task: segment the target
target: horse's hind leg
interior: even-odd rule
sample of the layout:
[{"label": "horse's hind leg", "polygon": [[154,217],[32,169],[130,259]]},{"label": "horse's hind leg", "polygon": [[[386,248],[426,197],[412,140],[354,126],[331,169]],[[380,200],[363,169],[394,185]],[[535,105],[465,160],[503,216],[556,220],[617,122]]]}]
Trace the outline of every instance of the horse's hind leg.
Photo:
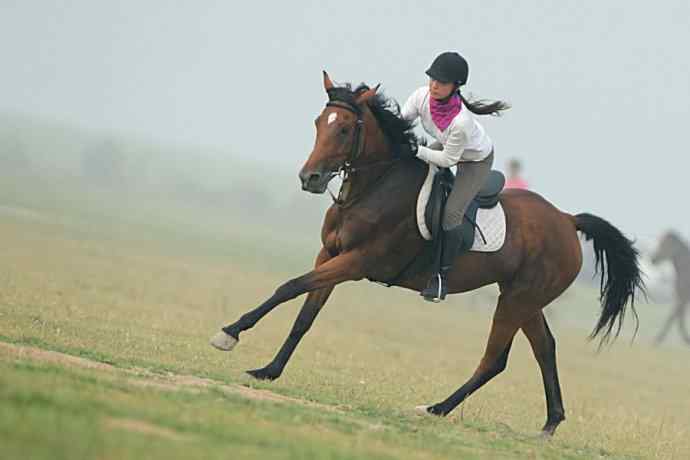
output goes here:
[{"label": "horse's hind leg", "polygon": [[686,302],[680,307],[678,315],[679,317],[678,319],[680,331],[682,337],[686,344],[690,345],[690,334],[687,328],[687,315],[688,311],[687,311],[690,306],[690,302]]},{"label": "horse's hind leg", "polygon": [[319,290],[310,292],[304,304],[301,309],[289,335],[275,357],[272,362],[263,368],[247,371],[248,374],[258,379],[265,380],[275,380],[281,375],[287,363],[303,336],[308,331],[319,312],[327,300],[335,286],[330,286]]},{"label": "horse's hind leg", "polygon": [[538,362],[542,374],[546,398],[547,410],[547,420],[542,430],[543,435],[552,436],[559,424],[565,419],[564,410],[556,363],[556,345],[555,340],[542,313],[538,312],[534,317],[523,324],[522,329],[530,342],[534,355]]},{"label": "horse's hind leg", "polygon": [[674,323],[678,322],[679,326],[681,329],[681,334],[683,334],[682,324],[681,323],[684,311],[684,305],[679,301],[675,306],[673,311],[667,319],[664,325],[659,333],[656,337],[654,343],[659,346],[665,339]]},{"label": "horse's hind leg", "polygon": [[356,252],[343,253],[333,258],[329,258],[327,251],[323,248],[317,258],[317,267],[309,273],[289,281],[280,286],[271,297],[258,307],[240,317],[238,321],[225,327],[211,339],[211,345],[223,351],[230,351],[237,343],[241,332],[251,328],[263,317],[279,305],[302,294],[335,285],[344,281],[361,279],[363,275],[361,274],[362,256]]},{"label": "horse's hind leg", "polygon": [[514,336],[519,328],[519,316],[514,315],[520,312],[519,306],[510,301],[508,297],[501,295],[496,312],[494,316],[487,346],[479,365],[470,379],[455,392],[442,402],[425,408],[428,413],[445,416],[461,403],[469,396],[506,368],[508,356]]}]

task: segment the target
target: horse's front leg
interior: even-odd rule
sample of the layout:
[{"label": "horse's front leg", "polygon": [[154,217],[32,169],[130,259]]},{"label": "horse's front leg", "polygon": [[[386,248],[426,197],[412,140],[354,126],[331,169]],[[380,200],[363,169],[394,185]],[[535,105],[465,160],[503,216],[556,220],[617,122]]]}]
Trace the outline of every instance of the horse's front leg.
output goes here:
[{"label": "horse's front leg", "polygon": [[275,380],[281,375],[286,365],[296,348],[302,338],[310,328],[319,312],[335,287],[332,285],[309,293],[307,298],[299,313],[289,334],[284,343],[272,361],[268,365],[263,368],[247,371],[247,373],[255,378],[262,380]]},{"label": "horse's front leg", "polygon": [[[303,336],[310,328],[319,312],[328,299],[335,286],[331,285],[320,289],[316,290],[309,293],[286,340],[272,361],[264,368],[247,371],[248,374],[260,380],[275,380],[281,375],[286,365]],[[331,258],[327,250],[322,249],[316,259],[315,266],[317,268],[322,265]]]},{"label": "horse's front leg", "polygon": [[[332,289],[335,285],[345,281],[361,279],[364,275],[362,269],[363,265],[361,255],[357,252],[347,252],[327,260],[309,273],[293,279],[280,286],[270,298],[257,308],[245,314],[236,322],[225,327],[211,339],[210,343],[214,347],[224,351],[231,351],[239,340],[239,334],[243,331],[251,328],[264,316],[277,306],[302,294],[326,288]],[[303,311],[308,304],[312,305],[308,298]],[[326,250],[322,249],[321,257]],[[328,258],[324,253],[323,258]]]}]

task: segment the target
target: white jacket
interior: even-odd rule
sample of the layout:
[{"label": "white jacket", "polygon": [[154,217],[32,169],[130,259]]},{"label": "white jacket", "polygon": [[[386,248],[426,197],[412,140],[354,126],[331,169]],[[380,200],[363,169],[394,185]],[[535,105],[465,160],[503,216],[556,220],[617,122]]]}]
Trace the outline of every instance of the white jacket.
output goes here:
[{"label": "white jacket", "polygon": [[470,110],[463,106],[459,114],[455,117],[445,131],[440,131],[434,123],[431,116],[429,100],[429,88],[425,86],[416,90],[408,99],[401,109],[401,116],[408,121],[414,121],[419,117],[424,130],[443,145],[443,150],[439,151],[423,146],[419,146],[417,156],[428,163],[432,163],[440,167],[450,167],[462,161],[482,161],[493,152],[493,143],[479,122],[475,119],[474,115]]}]

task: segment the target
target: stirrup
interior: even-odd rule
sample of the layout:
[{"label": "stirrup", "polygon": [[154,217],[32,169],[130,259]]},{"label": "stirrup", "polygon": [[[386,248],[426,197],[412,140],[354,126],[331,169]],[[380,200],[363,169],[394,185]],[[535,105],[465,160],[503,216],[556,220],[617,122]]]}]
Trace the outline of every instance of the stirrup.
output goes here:
[{"label": "stirrup", "polygon": [[438,303],[445,300],[447,290],[444,287],[444,283],[446,283],[445,276],[439,272],[434,275],[429,281],[425,289],[421,291],[420,295],[427,301]]}]

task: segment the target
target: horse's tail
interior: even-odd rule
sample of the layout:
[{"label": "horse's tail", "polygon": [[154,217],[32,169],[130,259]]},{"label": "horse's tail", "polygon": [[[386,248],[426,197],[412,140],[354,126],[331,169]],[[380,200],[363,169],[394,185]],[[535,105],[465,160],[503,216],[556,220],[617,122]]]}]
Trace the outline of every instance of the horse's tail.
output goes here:
[{"label": "horse's tail", "polygon": [[632,241],[627,238],[615,227],[605,220],[590,214],[585,213],[574,216],[576,228],[585,235],[586,240],[593,240],[596,272],[601,274],[600,289],[600,297],[602,308],[601,316],[589,338],[594,338],[602,332],[601,344],[608,342],[615,326],[615,337],[619,335],[625,315],[627,304],[630,303],[636,324],[635,333],[639,326],[639,320],[634,305],[636,290],[646,295],[644,283],[639,265],[638,252]]}]

